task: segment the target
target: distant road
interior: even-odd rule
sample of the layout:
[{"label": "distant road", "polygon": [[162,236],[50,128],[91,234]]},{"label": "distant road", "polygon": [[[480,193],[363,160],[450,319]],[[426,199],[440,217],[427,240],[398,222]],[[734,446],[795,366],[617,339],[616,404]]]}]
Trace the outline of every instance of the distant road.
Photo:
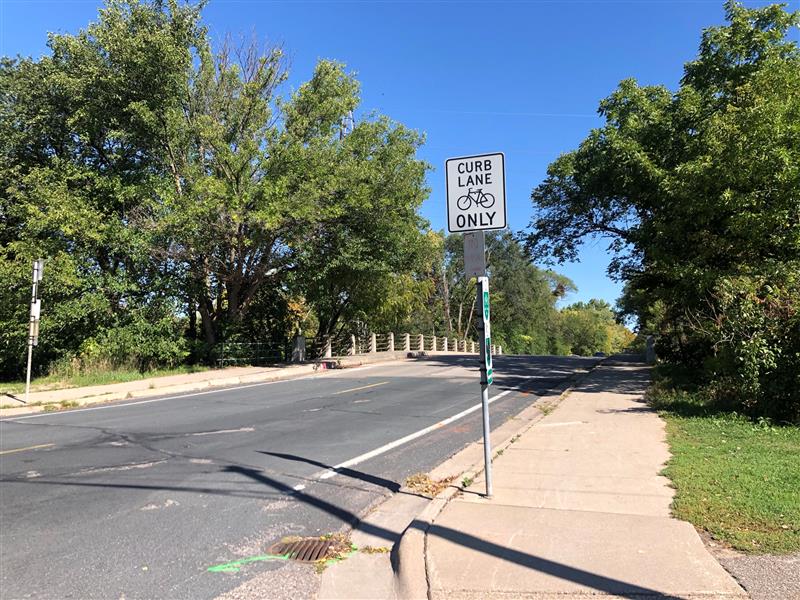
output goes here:
[{"label": "distant road", "polygon": [[[480,410],[455,418],[480,402],[475,356],[439,356],[311,376],[291,381],[256,384],[169,398],[107,405],[57,413],[42,413],[0,421],[0,598],[212,598],[264,570],[276,568],[276,563],[257,562],[238,573],[207,572],[209,566],[264,553],[269,545],[286,535],[317,535],[338,530],[395,491],[409,474],[427,471],[481,435]],[[592,364],[598,359],[506,356],[495,358],[495,385],[491,387],[493,425],[498,425],[581,368]]]}]

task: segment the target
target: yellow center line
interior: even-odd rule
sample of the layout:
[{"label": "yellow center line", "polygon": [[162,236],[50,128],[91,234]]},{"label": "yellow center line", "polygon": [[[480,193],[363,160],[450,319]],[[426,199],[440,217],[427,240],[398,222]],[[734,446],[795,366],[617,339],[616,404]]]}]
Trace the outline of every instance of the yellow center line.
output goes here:
[{"label": "yellow center line", "polygon": [[379,386],[384,385],[389,383],[389,381],[385,381],[383,382],[377,383],[364,386],[350,389],[337,392],[331,395],[338,395],[350,392],[353,392]]},{"label": "yellow center line", "polygon": [[0,455],[8,454],[30,450],[32,450],[54,446],[53,442],[47,444],[43,444],[26,447],[6,450],[0,451]]}]

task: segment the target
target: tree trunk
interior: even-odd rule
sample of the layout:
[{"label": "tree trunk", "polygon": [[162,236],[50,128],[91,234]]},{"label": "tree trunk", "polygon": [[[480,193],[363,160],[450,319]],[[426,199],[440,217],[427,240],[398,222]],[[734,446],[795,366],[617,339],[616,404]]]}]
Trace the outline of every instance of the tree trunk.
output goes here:
[{"label": "tree trunk", "polygon": [[213,348],[216,343],[217,339],[214,323],[213,315],[203,303],[201,303],[199,309],[204,336],[204,340],[209,348]]},{"label": "tree trunk", "polygon": [[472,319],[475,312],[475,306],[476,302],[477,292],[473,294],[472,304],[468,314],[468,318],[464,332],[464,336],[465,338],[468,334]]},{"label": "tree trunk", "polygon": [[444,316],[448,333],[452,333],[453,330],[450,309],[450,301],[449,284],[447,277],[446,270],[442,270],[442,289]]},{"label": "tree trunk", "polygon": [[194,297],[190,295],[187,300],[187,306],[188,320],[189,322],[187,334],[188,339],[193,340],[197,340],[197,309]]}]

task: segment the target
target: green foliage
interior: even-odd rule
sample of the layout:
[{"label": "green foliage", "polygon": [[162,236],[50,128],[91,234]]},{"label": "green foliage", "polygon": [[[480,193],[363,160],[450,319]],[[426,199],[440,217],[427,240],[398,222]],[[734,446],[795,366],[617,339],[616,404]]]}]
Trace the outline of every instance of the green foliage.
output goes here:
[{"label": "green foliage", "polygon": [[732,1],[726,3],[727,25],[704,30],[698,58],[686,65],[680,88],[675,94],[661,86],[641,87],[629,79],[599,105],[607,124],[591,132],[578,149],[559,158],[549,167],[547,179],[531,194],[537,213],[526,241],[529,252],[561,260],[574,258],[582,240],[591,235],[609,237],[615,257],[610,272],[627,283],[619,313],[636,316],[643,331],[659,335],[659,355],[692,366],[703,381],[710,382],[740,410],[796,421],[800,415],[800,390],[796,377],[800,347],[797,274],[800,270],[800,201],[800,49],[786,36],[800,21],[800,13],[791,13],[776,5],[750,10]]},{"label": "green foliage", "polygon": [[[556,307],[557,301],[576,287],[570,280],[552,271],[546,271],[532,265],[519,242],[509,233],[490,233],[486,238],[488,272],[490,276],[492,339],[495,344],[503,347],[504,354],[574,354],[591,355],[597,352],[613,353],[623,350],[633,340],[633,334],[615,322],[615,316],[607,303],[597,300],[584,304],[579,303],[560,311]],[[423,288],[426,300],[408,322],[399,326],[398,330],[432,331],[437,335],[460,338],[477,338],[475,315],[476,279],[464,276],[463,240],[460,235],[443,236],[431,232],[428,236],[429,259],[418,279],[418,286],[428,282],[433,290]]]},{"label": "green foliage", "polygon": [[529,262],[521,246],[510,234],[505,233],[490,237],[487,244],[488,264],[490,272],[490,291],[492,298],[492,341],[503,346],[503,352],[525,354],[547,354],[552,352],[555,342],[560,336],[559,320],[555,305],[559,295],[558,289],[576,289],[570,280],[547,271],[543,271]]},{"label": "green foliage", "polygon": [[96,335],[83,341],[76,357],[81,372],[96,370],[100,368],[120,369],[125,368],[133,368],[143,372],[160,367],[169,369],[181,364],[188,356],[187,340],[181,335],[184,326],[173,316],[173,312],[166,307],[148,307],[144,309],[132,311],[126,315],[126,321],[108,329],[103,330]]},{"label": "green foliage", "polygon": [[2,59],[0,66],[0,227],[2,263],[0,270],[0,337],[0,368],[5,376],[20,374],[25,364],[20,355],[25,344],[31,261],[40,256],[47,257],[42,293],[44,309],[36,364],[41,366],[76,353],[84,341],[125,319],[128,307],[146,304],[159,290],[159,274],[152,262],[148,225],[152,202],[159,190],[158,159],[154,139],[158,126],[151,118],[154,113],[177,108],[191,63],[190,48],[198,34],[196,9],[173,2],[147,3],[112,1],[101,11],[100,20],[76,36],[52,34],[48,43],[52,55],[39,59]]},{"label": "green foliage", "polygon": [[[47,57],[0,60],[0,376],[14,379],[24,373],[31,261],[46,257],[40,342],[35,352],[36,375],[54,371],[71,374],[122,368],[143,370],[189,362],[213,363],[223,343],[255,341],[279,349],[298,331],[323,338],[363,329],[425,332],[461,338],[474,336],[474,280],[464,276],[461,238],[431,232],[418,212],[429,191],[424,184],[428,165],[416,157],[424,136],[381,115],[355,119],[360,104],[358,80],[336,61],[319,61],[311,78],[290,94],[282,93],[287,74],[283,51],[254,43],[213,47],[201,19],[202,6],[171,0],[108,0],[97,20],[75,35],[51,35]],[[583,317],[580,310],[565,320],[555,308],[556,301],[575,287],[566,278],[531,265],[518,242],[509,234],[489,236],[495,341],[508,352],[538,353],[604,350],[615,346],[605,334],[580,346],[565,338],[565,324]]]},{"label": "green foliage", "polygon": [[604,301],[592,299],[587,303],[580,302],[570,305],[561,311],[561,337],[569,348],[569,353],[588,356],[598,352],[609,354],[620,352],[628,347],[633,341],[634,335],[622,325],[616,323],[614,313],[609,304]]},{"label": "green foliage", "polygon": [[[408,316],[387,298],[414,273],[426,250],[418,208],[428,192],[423,183],[426,166],[414,156],[423,138],[382,116],[356,121],[351,116],[359,104],[358,83],[338,62],[320,61],[311,79],[287,99],[279,95],[286,73],[282,51],[254,44],[235,46],[227,42],[214,52],[200,18],[201,7],[172,0],[109,0],[96,21],[76,35],[52,35],[49,55],[39,59],[1,59],[0,80],[0,373],[19,377],[24,366],[30,262],[46,256],[41,337],[34,364],[66,363],[150,366],[175,364],[191,353],[210,361],[220,340],[269,338],[281,342],[305,321],[326,335],[356,317],[380,323]],[[303,316],[291,307],[306,306],[312,312]]]},{"label": "green foliage", "polygon": [[[346,324],[358,319],[373,327],[392,328],[408,317],[416,302],[407,293],[418,287],[411,275],[423,268],[427,249],[418,210],[428,191],[424,186],[425,164],[414,157],[422,139],[419,135],[386,119],[372,122],[359,122],[342,140],[334,139],[330,151],[330,164],[304,175],[318,176],[325,187],[325,194],[314,198],[317,218],[310,236],[297,250],[296,282],[319,318],[319,335],[334,335]],[[407,302],[398,302],[398,295],[406,298]]]}]

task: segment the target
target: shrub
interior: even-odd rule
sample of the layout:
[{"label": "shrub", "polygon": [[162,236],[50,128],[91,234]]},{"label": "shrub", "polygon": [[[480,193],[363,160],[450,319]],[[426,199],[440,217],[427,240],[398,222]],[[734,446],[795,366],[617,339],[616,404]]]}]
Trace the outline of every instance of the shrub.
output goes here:
[{"label": "shrub", "polygon": [[164,306],[151,306],[131,312],[124,322],[115,327],[104,329],[98,334],[84,341],[76,358],[60,362],[56,368],[63,373],[62,369],[77,370],[82,372],[115,368],[133,368],[142,372],[156,368],[171,368],[183,362],[189,356],[189,349],[183,334],[183,324]]}]

